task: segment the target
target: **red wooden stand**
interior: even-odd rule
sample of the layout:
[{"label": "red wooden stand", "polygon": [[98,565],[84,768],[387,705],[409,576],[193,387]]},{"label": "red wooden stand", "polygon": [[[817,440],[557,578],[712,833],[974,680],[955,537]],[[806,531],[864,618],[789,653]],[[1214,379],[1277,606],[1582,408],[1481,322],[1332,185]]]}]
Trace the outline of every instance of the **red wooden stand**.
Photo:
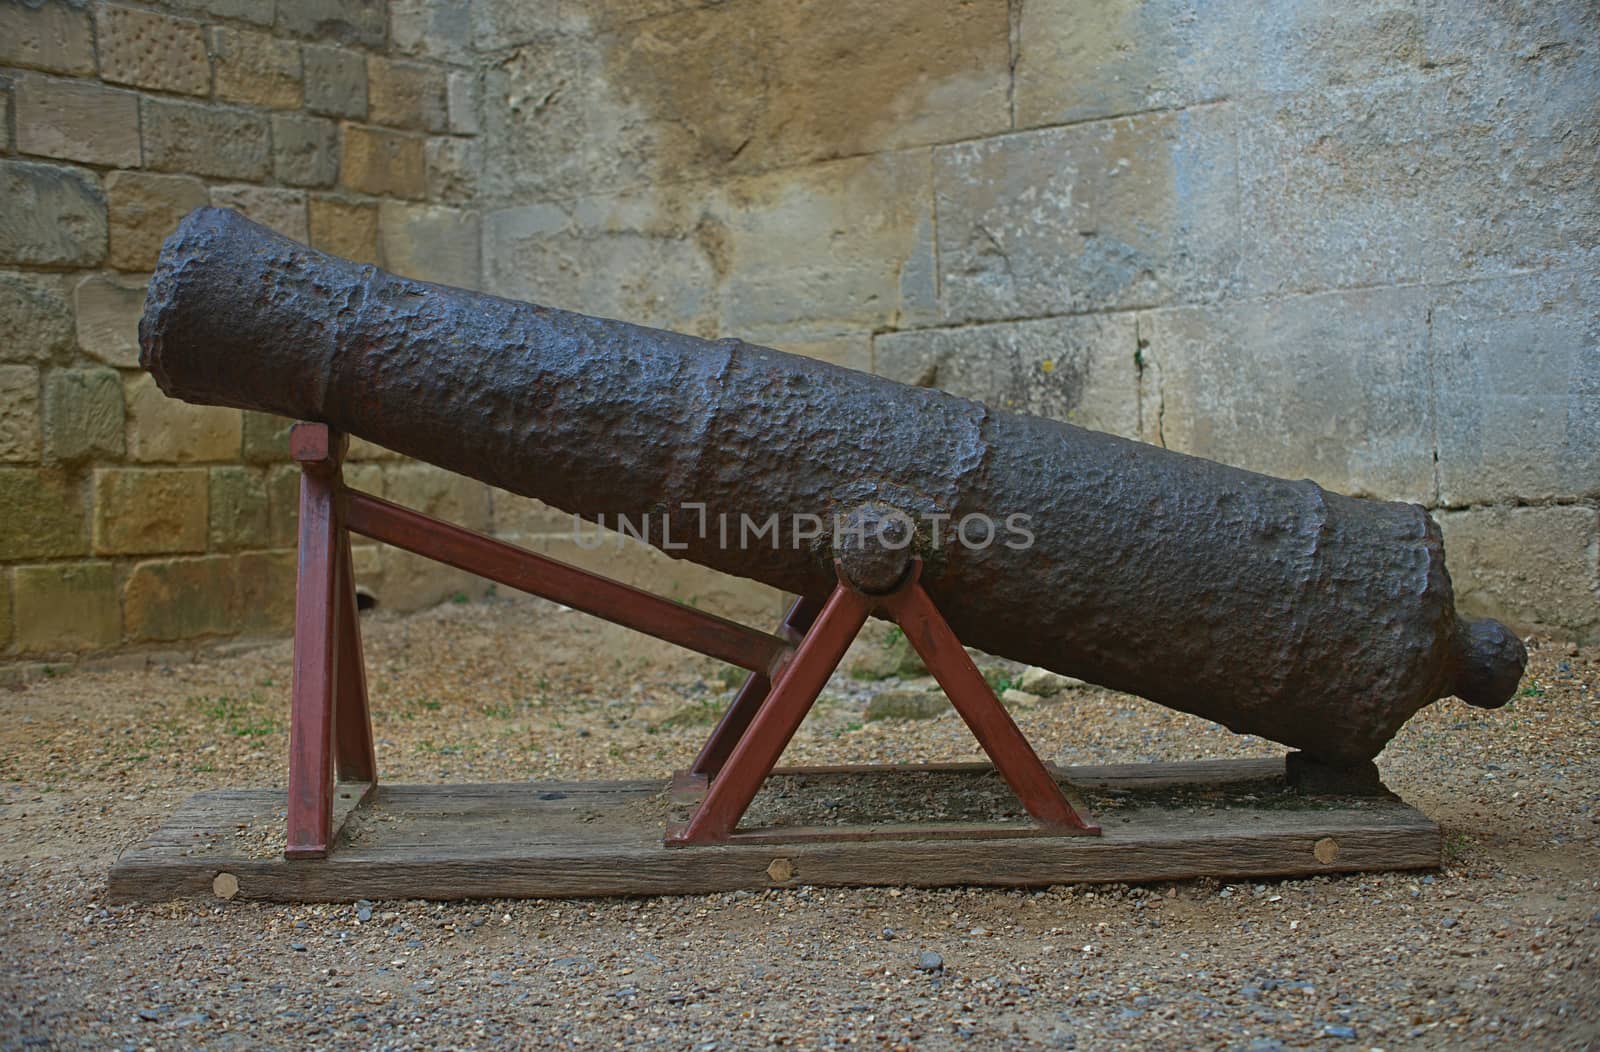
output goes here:
[{"label": "red wooden stand", "polygon": [[998,770],[1043,831],[1096,835],[1100,828],[1076,810],[990,689],[919,581],[920,563],[912,560],[903,582],[887,595],[868,595],[854,586],[843,571],[827,601],[796,600],[777,635],[762,632],[452,525],[344,486],[341,467],[348,440],[323,424],[301,423],[291,433],[291,453],[302,469],[286,858],[324,858],[334,841],[333,802],[338,781],[357,783],[365,795],[377,782],[350,555],[350,532],[405,549],[744,668],[750,674],[698,757],[688,778],[705,792],[690,820],[667,834],[671,845],[704,845],[739,839],[736,826],[866,619],[874,613],[898,622]]}]

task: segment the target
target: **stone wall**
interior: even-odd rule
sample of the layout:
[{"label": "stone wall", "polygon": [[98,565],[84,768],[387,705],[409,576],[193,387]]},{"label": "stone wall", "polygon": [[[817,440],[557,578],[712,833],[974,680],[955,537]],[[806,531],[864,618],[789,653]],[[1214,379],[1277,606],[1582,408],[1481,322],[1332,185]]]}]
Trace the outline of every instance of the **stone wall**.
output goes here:
[{"label": "stone wall", "polygon": [[[287,632],[292,615],[297,476],[286,455],[286,421],[232,410],[191,407],[164,397],[137,367],[136,323],[161,241],[185,212],[206,203],[231,206],[299,240],[405,273],[472,286],[479,284],[479,218],[470,208],[480,162],[476,71],[465,8],[431,0],[176,0],[160,4],[0,0],[0,519],[0,656],[13,680],[105,650],[182,652],[208,640]],[[485,528],[493,523],[493,497],[481,487],[359,445],[351,476],[367,487]],[[471,580],[365,546],[357,557],[364,586],[404,607],[479,588]]]},{"label": "stone wall", "polygon": [[[420,277],[711,336],[732,335],[1354,493],[1425,503],[1443,524],[1463,605],[1568,638],[1600,639],[1600,9],[1585,0],[1220,0],[1200,5],[1174,0],[721,0],[166,0],[162,3],[0,0],[0,657],[16,675],[107,650],[165,648],[285,629],[291,612],[295,475],[285,460],[284,421],[167,401],[137,369],[134,324],[159,240],[189,207],[226,203],[314,245]],[[358,444],[351,478],[364,488],[581,563],[612,559],[575,548],[564,516]],[[357,575],[384,605],[408,608],[482,586],[397,551],[361,548]],[[756,601],[735,582],[637,553],[621,570],[628,579],[728,611]]]},{"label": "stone wall", "polygon": [[975,1],[613,0],[544,4],[478,0],[472,11],[484,76],[484,282],[491,291],[713,336],[734,335],[1276,474],[1311,478],[1337,491],[1424,503],[1442,523],[1462,605],[1565,638],[1600,640],[1600,5],[1584,0],[1213,0],[983,0]]}]

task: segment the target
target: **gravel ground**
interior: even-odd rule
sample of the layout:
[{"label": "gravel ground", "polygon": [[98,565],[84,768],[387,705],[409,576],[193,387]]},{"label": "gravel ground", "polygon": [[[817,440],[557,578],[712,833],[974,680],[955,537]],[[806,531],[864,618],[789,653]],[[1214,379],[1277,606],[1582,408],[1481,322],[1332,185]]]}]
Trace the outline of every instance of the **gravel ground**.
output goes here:
[{"label": "gravel ground", "polygon": [[[1600,1048],[1600,652],[1534,639],[1530,675],[1515,702],[1496,713],[1440,702],[1408,724],[1379,761],[1389,785],[1446,827],[1447,862],[1442,871],[1220,885],[1214,882],[1015,890],[806,889],[662,899],[287,906],[214,901],[121,907],[103,903],[107,866],[198,788],[283,785],[289,653],[286,642],[224,658],[138,671],[79,672],[0,694],[0,1047],[624,1047],[719,1050],[774,1047],[1181,1049]],[[377,613],[365,619],[380,767],[388,782],[660,775],[689,762],[727,692],[723,667],[538,601],[503,598],[400,617]],[[1112,692],[1081,688],[1015,713],[1044,754],[1065,763],[1278,754],[1278,747]],[[786,757],[801,763],[979,759],[959,719],[863,722],[871,685],[839,675]]]}]

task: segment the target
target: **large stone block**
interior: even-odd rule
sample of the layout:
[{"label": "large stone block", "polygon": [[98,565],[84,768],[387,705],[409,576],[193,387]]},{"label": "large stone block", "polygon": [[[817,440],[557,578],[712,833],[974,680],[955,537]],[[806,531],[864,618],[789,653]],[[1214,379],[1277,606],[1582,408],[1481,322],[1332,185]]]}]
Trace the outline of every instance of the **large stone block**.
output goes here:
[{"label": "large stone block", "polygon": [[869,333],[846,333],[828,336],[815,336],[793,339],[779,335],[769,341],[770,345],[778,349],[864,372],[873,372],[873,336]]},{"label": "large stone block", "polygon": [[484,260],[487,291],[572,310],[713,337],[718,335],[717,286],[726,270],[724,235],[719,221],[686,201],[695,193],[711,194],[713,189],[699,185],[680,200],[675,193],[622,195],[526,206],[488,214],[484,220]]},{"label": "large stone block", "polygon": [[71,350],[73,338],[73,311],[60,280],[57,276],[0,272],[0,361],[44,361]]},{"label": "large stone block", "polygon": [[1335,293],[1265,302],[1249,301],[1214,307],[1177,308],[1140,315],[1139,332],[1145,380],[1156,392],[1144,405],[1145,437],[1176,450],[1286,478],[1310,478],[1329,489],[1348,494],[1429,503],[1434,499],[1433,424],[1427,349],[1427,292],[1419,287]]},{"label": "large stone block", "polygon": [[758,341],[826,339],[838,333],[906,324],[935,314],[933,220],[926,154],[898,153],[829,163],[713,184],[703,183],[529,206],[492,214],[487,218],[485,255],[490,289],[500,294],[711,336],[727,333]]},{"label": "large stone block", "polygon": [[357,45],[373,48],[383,48],[387,39],[387,0],[276,0],[276,28],[279,33],[288,33],[320,41],[332,41],[346,46]]},{"label": "large stone block", "polygon": [[902,147],[974,137],[1009,129],[1010,31],[1006,4],[911,0],[864,0],[818,5],[781,0],[751,0],[745,3],[696,6],[630,22],[591,17],[592,32],[560,33],[547,28],[488,69],[485,82],[486,181],[495,194],[545,197],[584,194],[670,179],[759,171],[809,160],[874,153]]},{"label": "large stone block", "polygon": [[1519,276],[1447,286],[1433,293],[1431,339],[1437,390],[1440,502],[1454,506],[1558,497],[1600,496],[1600,284],[1590,272],[1572,271]]},{"label": "large stone block", "polygon": [[274,15],[274,4],[260,0],[165,0],[165,6],[191,14],[246,22],[258,25],[271,26]]},{"label": "large stone block", "polygon": [[385,201],[380,205],[380,242],[385,269],[402,275],[464,288],[481,287],[480,253],[481,249],[480,221],[476,212],[431,205],[411,205]]},{"label": "large stone block", "polygon": [[[496,489],[491,489],[492,517],[492,535],[520,544],[528,538],[549,534],[573,534],[573,516],[540,501]],[[585,537],[591,531],[586,527]]]},{"label": "large stone block", "polygon": [[12,127],[14,122],[12,118],[13,98],[12,81],[8,76],[0,75],[0,152],[8,153],[12,151],[13,143]]},{"label": "large stone block", "polygon": [[204,96],[211,92],[211,70],[201,26],[198,22],[134,8],[102,4],[96,7],[96,36],[101,78],[107,81],[174,93]]},{"label": "large stone block", "polygon": [[295,595],[295,555],[290,552],[246,552],[236,556],[218,555],[142,562],[134,566],[124,590],[123,608],[128,637],[135,641],[178,641],[214,636],[282,634],[293,627]]},{"label": "large stone block", "polygon": [[471,5],[452,0],[390,0],[390,29],[392,46],[402,54],[464,64],[473,59],[472,44],[473,29]]},{"label": "large stone block", "polygon": [[1239,140],[1241,230],[1247,290],[1257,294],[1488,276],[1512,271],[1590,265],[1600,258],[1600,201],[1594,191],[1594,155],[1600,148],[1600,108],[1593,105],[1593,85],[1600,77],[1598,61],[1579,55],[1565,63],[1554,59],[1465,70],[1454,76],[1391,81],[1256,103],[1243,108]]},{"label": "large stone block", "polygon": [[99,458],[120,458],[124,450],[124,418],[123,387],[120,375],[112,369],[54,370],[46,377],[44,423],[45,459],[52,463],[70,463]]},{"label": "large stone block", "polygon": [[453,137],[433,137],[427,141],[426,155],[427,196],[430,200],[453,204],[469,203],[476,195],[481,167],[481,152],[476,139]]},{"label": "large stone block", "polygon": [[189,212],[208,203],[205,185],[196,177],[185,175],[158,175],[140,172],[119,171],[107,174],[104,181],[110,221],[108,263],[120,270],[147,272],[155,268],[162,242]]},{"label": "large stone block", "polygon": [[1470,615],[1496,617],[1524,631],[1533,630],[1590,644],[1600,643],[1600,511],[1586,506],[1554,506],[1546,507],[1492,507],[1438,514],[1459,609]]},{"label": "large stone block", "polygon": [[13,628],[11,575],[6,569],[0,568],[0,653],[8,650],[12,640]]},{"label": "large stone block", "polygon": [[144,96],[141,102],[145,166],[158,171],[189,173],[218,178],[254,180],[266,178],[271,171],[270,131],[267,116],[251,111]]},{"label": "large stone block", "polygon": [[142,312],[146,289],[145,280],[103,275],[92,275],[81,280],[75,288],[77,342],[81,349],[101,362],[121,368],[137,368],[139,355],[138,324]]},{"label": "large stone block", "polygon": [[215,94],[218,99],[281,109],[299,109],[305,99],[300,47],[295,42],[276,38],[268,33],[223,26],[210,28],[210,49],[215,62]]},{"label": "large stone block", "polygon": [[140,554],[205,551],[208,540],[208,496],[207,473],[204,468],[128,469],[98,469],[94,473],[94,549],[97,554]]},{"label": "large stone block", "polygon": [[94,40],[89,14],[85,7],[60,0],[48,0],[42,3],[0,2],[0,66],[22,67],[60,73],[92,76],[95,72]]},{"label": "large stone block", "polygon": [[128,452],[130,459],[140,462],[176,462],[233,461],[240,455],[242,425],[240,412],[232,408],[194,405],[169,397],[161,392],[150,374],[141,373],[126,380]]},{"label": "large stone block", "polygon": [[1337,4],[1302,3],[1297,0],[1216,0],[1198,8],[1189,0],[1032,0],[1020,5],[1014,92],[1017,124],[1021,127],[1066,123],[1224,99],[1319,90],[1325,86],[1408,72],[1419,64],[1422,47],[1421,17],[1413,0],[1350,0]]},{"label": "large stone block", "polygon": [[0,160],[0,200],[7,204],[0,212],[0,263],[93,267],[101,263],[105,256],[107,237],[106,201],[94,176],[80,169],[50,165]]},{"label": "large stone block", "polygon": [[42,654],[110,647],[121,641],[122,630],[114,567],[101,561],[17,567],[14,574],[15,643],[22,653]]},{"label": "large stone block", "polygon": [[555,32],[589,33],[702,5],[706,0],[552,0],[532,5],[522,0],[478,0],[471,7],[475,43],[480,51],[498,50],[525,43]]},{"label": "large stone block", "polygon": [[347,457],[348,461],[371,461],[400,459],[402,455],[357,436],[352,436]]},{"label": "large stone block", "polygon": [[491,527],[491,504],[489,490],[483,483],[430,465],[418,463],[405,463],[385,466],[383,487],[386,498],[409,508],[473,530],[486,531]]},{"label": "large stone block", "polygon": [[301,471],[295,465],[278,465],[268,470],[267,483],[271,537],[271,547],[292,547],[298,544],[298,511],[301,477]]},{"label": "large stone block", "polygon": [[1420,13],[1424,35],[1424,62],[1433,67],[1472,63],[1521,62],[1592,50],[1600,40],[1600,6],[1588,3],[1550,3],[1543,0],[1500,0],[1494,3],[1483,3],[1478,0],[1423,0]]},{"label": "large stone block", "polygon": [[881,374],[911,385],[936,387],[998,408],[1044,416],[1127,437],[1138,437],[1139,419],[1137,348],[1138,339],[1133,314],[1086,316],[883,334],[875,340],[876,365]]},{"label": "large stone block", "polygon": [[128,638],[134,642],[175,641],[237,632],[237,603],[236,562],[232,556],[218,555],[143,562],[133,567],[123,591],[123,618]]},{"label": "large stone block", "polygon": [[0,467],[0,563],[33,558],[58,558],[87,554],[89,546],[89,535],[84,488],[77,479],[56,471]]},{"label": "large stone block", "polygon": [[486,594],[491,584],[481,578],[405,550],[386,546],[381,549],[381,575],[363,582],[371,589],[381,608],[399,611],[417,610],[459,597],[480,598]]},{"label": "large stone block", "polygon": [[39,379],[38,369],[30,365],[0,365],[0,406],[5,408],[0,415],[0,462],[21,463],[35,463],[39,461],[40,447]]},{"label": "large stone block", "polygon": [[249,552],[241,554],[236,558],[231,596],[232,632],[249,634],[285,633],[293,629],[295,609],[297,557],[293,552]]},{"label": "large stone block", "polygon": [[440,132],[448,130],[446,71],[438,66],[374,56],[368,60],[368,118],[372,123],[417,130]]},{"label": "large stone block", "polygon": [[310,244],[323,251],[360,262],[377,264],[379,260],[378,243],[378,205],[323,195],[312,195],[309,202],[309,224]]},{"label": "large stone block", "polygon": [[347,487],[378,497],[385,496],[385,483],[383,466],[375,463],[347,463],[343,467],[343,478]]},{"label": "large stone block", "polygon": [[478,72],[451,70],[447,78],[447,110],[449,129],[452,133],[475,135],[482,129],[479,113],[481,94],[481,82]]},{"label": "large stone block", "polygon": [[721,279],[721,320],[724,333],[760,340],[773,335],[825,335],[858,328],[879,329],[912,323],[935,315],[934,229],[927,154],[903,152],[836,162],[738,180],[721,188],[701,238]]},{"label": "large stone block", "polygon": [[209,469],[209,544],[212,551],[268,547],[271,542],[270,504],[265,471],[239,466],[226,466]]},{"label": "large stone block", "polygon": [[19,76],[15,85],[16,129],[17,147],[23,153],[106,166],[140,166],[141,154],[138,125],[138,97],[134,93],[105,87],[88,81],[62,80],[36,75]]},{"label": "large stone block", "polygon": [[214,206],[235,209],[254,221],[301,242],[309,240],[307,197],[305,191],[249,186],[225,186],[211,188],[211,202]]},{"label": "large stone block", "polygon": [[340,175],[341,184],[350,189],[367,194],[415,199],[424,198],[426,191],[425,142],[423,137],[364,125],[346,124],[343,129]]},{"label": "large stone block", "polygon": [[309,112],[364,121],[368,114],[366,56],[362,53],[335,47],[323,47],[307,45],[302,50],[305,104]]},{"label": "large stone block", "polygon": [[1228,106],[1213,107],[1090,123],[937,148],[934,155],[943,315],[950,322],[1039,316],[1217,298],[1233,288],[1239,252],[1234,121]]},{"label": "large stone block", "polygon": [[283,462],[289,459],[288,439],[295,422],[279,416],[247,410],[242,413],[242,459],[248,464],[267,464]]},{"label": "large stone block", "polygon": [[334,185],[338,175],[338,130],[333,121],[324,118],[289,115],[275,115],[272,119],[272,131],[275,173],[278,180],[293,186],[324,187]]}]

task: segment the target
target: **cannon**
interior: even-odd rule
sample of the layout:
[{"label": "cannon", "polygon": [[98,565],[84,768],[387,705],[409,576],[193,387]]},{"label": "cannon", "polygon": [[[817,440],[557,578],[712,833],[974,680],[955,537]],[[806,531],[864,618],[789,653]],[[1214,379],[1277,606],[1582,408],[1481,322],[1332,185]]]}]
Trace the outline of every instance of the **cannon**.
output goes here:
[{"label": "cannon", "polygon": [[316,422],[598,522],[656,523],[644,538],[672,555],[823,603],[846,567],[861,593],[888,594],[911,567],[961,644],[1123,691],[1295,748],[1330,768],[1363,767],[1421,707],[1448,694],[1491,709],[1512,697],[1526,663],[1522,642],[1501,623],[1457,616],[1438,527],[1421,506],[1331,494],[1309,480],[1288,481],[731,339],[708,340],[407,279],[313,250],[222,209],[198,209],[165,242],[140,325],[141,362],[167,394],[190,402],[250,409]]}]

